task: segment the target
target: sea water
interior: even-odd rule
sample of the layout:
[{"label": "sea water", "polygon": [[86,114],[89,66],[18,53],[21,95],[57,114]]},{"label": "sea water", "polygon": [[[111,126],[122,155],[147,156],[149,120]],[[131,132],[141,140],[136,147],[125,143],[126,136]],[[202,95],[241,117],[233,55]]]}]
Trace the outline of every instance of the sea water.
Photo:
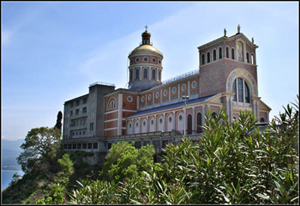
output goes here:
[{"label": "sea water", "polygon": [[20,179],[24,174],[24,172],[23,171],[9,170],[2,170],[1,173],[1,191],[5,189],[9,186],[13,179],[13,175],[16,173],[18,174],[16,175],[20,175]]}]

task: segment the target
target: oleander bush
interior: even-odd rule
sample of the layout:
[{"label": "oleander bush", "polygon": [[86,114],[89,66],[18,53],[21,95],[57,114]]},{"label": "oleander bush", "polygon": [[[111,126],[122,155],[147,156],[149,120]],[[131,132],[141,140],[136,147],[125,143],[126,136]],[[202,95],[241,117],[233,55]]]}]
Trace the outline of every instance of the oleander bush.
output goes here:
[{"label": "oleander bush", "polygon": [[298,102],[283,108],[285,112],[274,118],[264,130],[257,125],[257,120],[253,113],[248,111],[240,112],[237,120],[231,123],[228,120],[228,116],[221,109],[215,117],[208,111],[205,118],[206,122],[203,135],[199,140],[195,141],[185,137],[177,144],[168,144],[161,162],[154,165],[152,160],[147,159],[150,164],[140,167],[148,162],[144,161],[138,168],[137,161],[139,152],[131,144],[127,143],[122,146],[112,148],[111,152],[106,159],[114,160],[106,165],[106,171],[110,180],[103,179],[94,181],[84,180],[82,183],[78,182],[80,188],[73,191],[71,195],[71,203],[82,204],[298,204],[299,198],[299,191],[298,168],[299,158],[296,150],[299,136],[299,106]]}]

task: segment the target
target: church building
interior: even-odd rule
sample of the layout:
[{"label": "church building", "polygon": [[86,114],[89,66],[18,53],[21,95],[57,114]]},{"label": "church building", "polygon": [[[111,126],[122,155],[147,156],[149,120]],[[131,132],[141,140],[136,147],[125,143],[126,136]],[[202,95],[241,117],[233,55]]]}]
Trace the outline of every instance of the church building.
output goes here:
[{"label": "church building", "polygon": [[258,46],[254,44],[254,40],[249,40],[240,30],[239,25],[236,34],[228,37],[224,28],[224,36],[207,43],[198,47],[199,57],[199,69],[185,73],[162,82],[163,66],[163,54],[151,43],[151,34],[146,30],[142,34],[142,43],[131,52],[128,57],[130,63],[128,67],[129,76],[128,87],[115,89],[114,84],[97,82],[89,86],[89,93],[85,95],[66,101],[64,105],[63,138],[64,148],[70,150],[79,150],[99,152],[107,152],[113,143],[121,141],[134,141],[137,148],[147,144],[153,144],[157,152],[169,142],[177,141],[184,135],[194,138],[201,138],[202,129],[198,126],[205,124],[205,115],[208,108],[214,116],[222,107],[231,122],[238,118],[239,111],[251,110],[258,119],[260,124],[268,123],[271,108],[264,103],[258,95],[256,52]]}]

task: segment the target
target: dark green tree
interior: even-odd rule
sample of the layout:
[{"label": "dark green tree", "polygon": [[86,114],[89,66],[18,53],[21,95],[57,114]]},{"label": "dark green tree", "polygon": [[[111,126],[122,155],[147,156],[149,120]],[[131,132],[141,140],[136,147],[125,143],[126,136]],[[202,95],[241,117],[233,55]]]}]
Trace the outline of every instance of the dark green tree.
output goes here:
[{"label": "dark green tree", "polygon": [[59,166],[57,163],[58,151],[61,147],[60,132],[57,128],[39,127],[41,128],[34,128],[29,131],[25,139],[25,143],[20,146],[24,151],[17,157],[17,161],[21,166],[21,167],[25,174],[30,172],[34,169],[39,170],[46,169],[46,170],[50,169],[55,170]]},{"label": "dark green tree", "polygon": [[62,124],[61,120],[62,122],[62,116],[63,116],[61,111],[59,111],[57,115],[57,120],[55,126],[58,130],[59,128],[60,133],[61,132]]}]

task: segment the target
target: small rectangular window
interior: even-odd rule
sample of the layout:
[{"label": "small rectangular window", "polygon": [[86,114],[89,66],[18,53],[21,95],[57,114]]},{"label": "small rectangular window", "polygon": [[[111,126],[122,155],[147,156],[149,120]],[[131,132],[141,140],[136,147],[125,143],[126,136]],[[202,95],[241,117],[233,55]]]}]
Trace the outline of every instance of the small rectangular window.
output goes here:
[{"label": "small rectangular window", "polygon": [[87,147],[86,143],[83,143],[82,148],[85,149],[86,149],[86,145]]},{"label": "small rectangular window", "polygon": [[110,149],[112,145],[112,143],[108,143],[108,149]]},{"label": "small rectangular window", "polygon": [[76,101],[76,106],[79,106],[79,100]]},{"label": "small rectangular window", "polygon": [[75,112],[76,115],[79,115],[79,110],[78,108]]},{"label": "small rectangular window", "polygon": [[94,129],[94,123],[92,121],[90,124],[90,131],[93,131]]},{"label": "small rectangular window", "polygon": [[82,113],[87,113],[87,107],[83,107],[85,108],[82,108]]},{"label": "small rectangular window", "polygon": [[98,149],[98,143],[93,143],[93,149]]},{"label": "small rectangular window", "polygon": [[88,149],[92,149],[92,143],[88,143]]}]

